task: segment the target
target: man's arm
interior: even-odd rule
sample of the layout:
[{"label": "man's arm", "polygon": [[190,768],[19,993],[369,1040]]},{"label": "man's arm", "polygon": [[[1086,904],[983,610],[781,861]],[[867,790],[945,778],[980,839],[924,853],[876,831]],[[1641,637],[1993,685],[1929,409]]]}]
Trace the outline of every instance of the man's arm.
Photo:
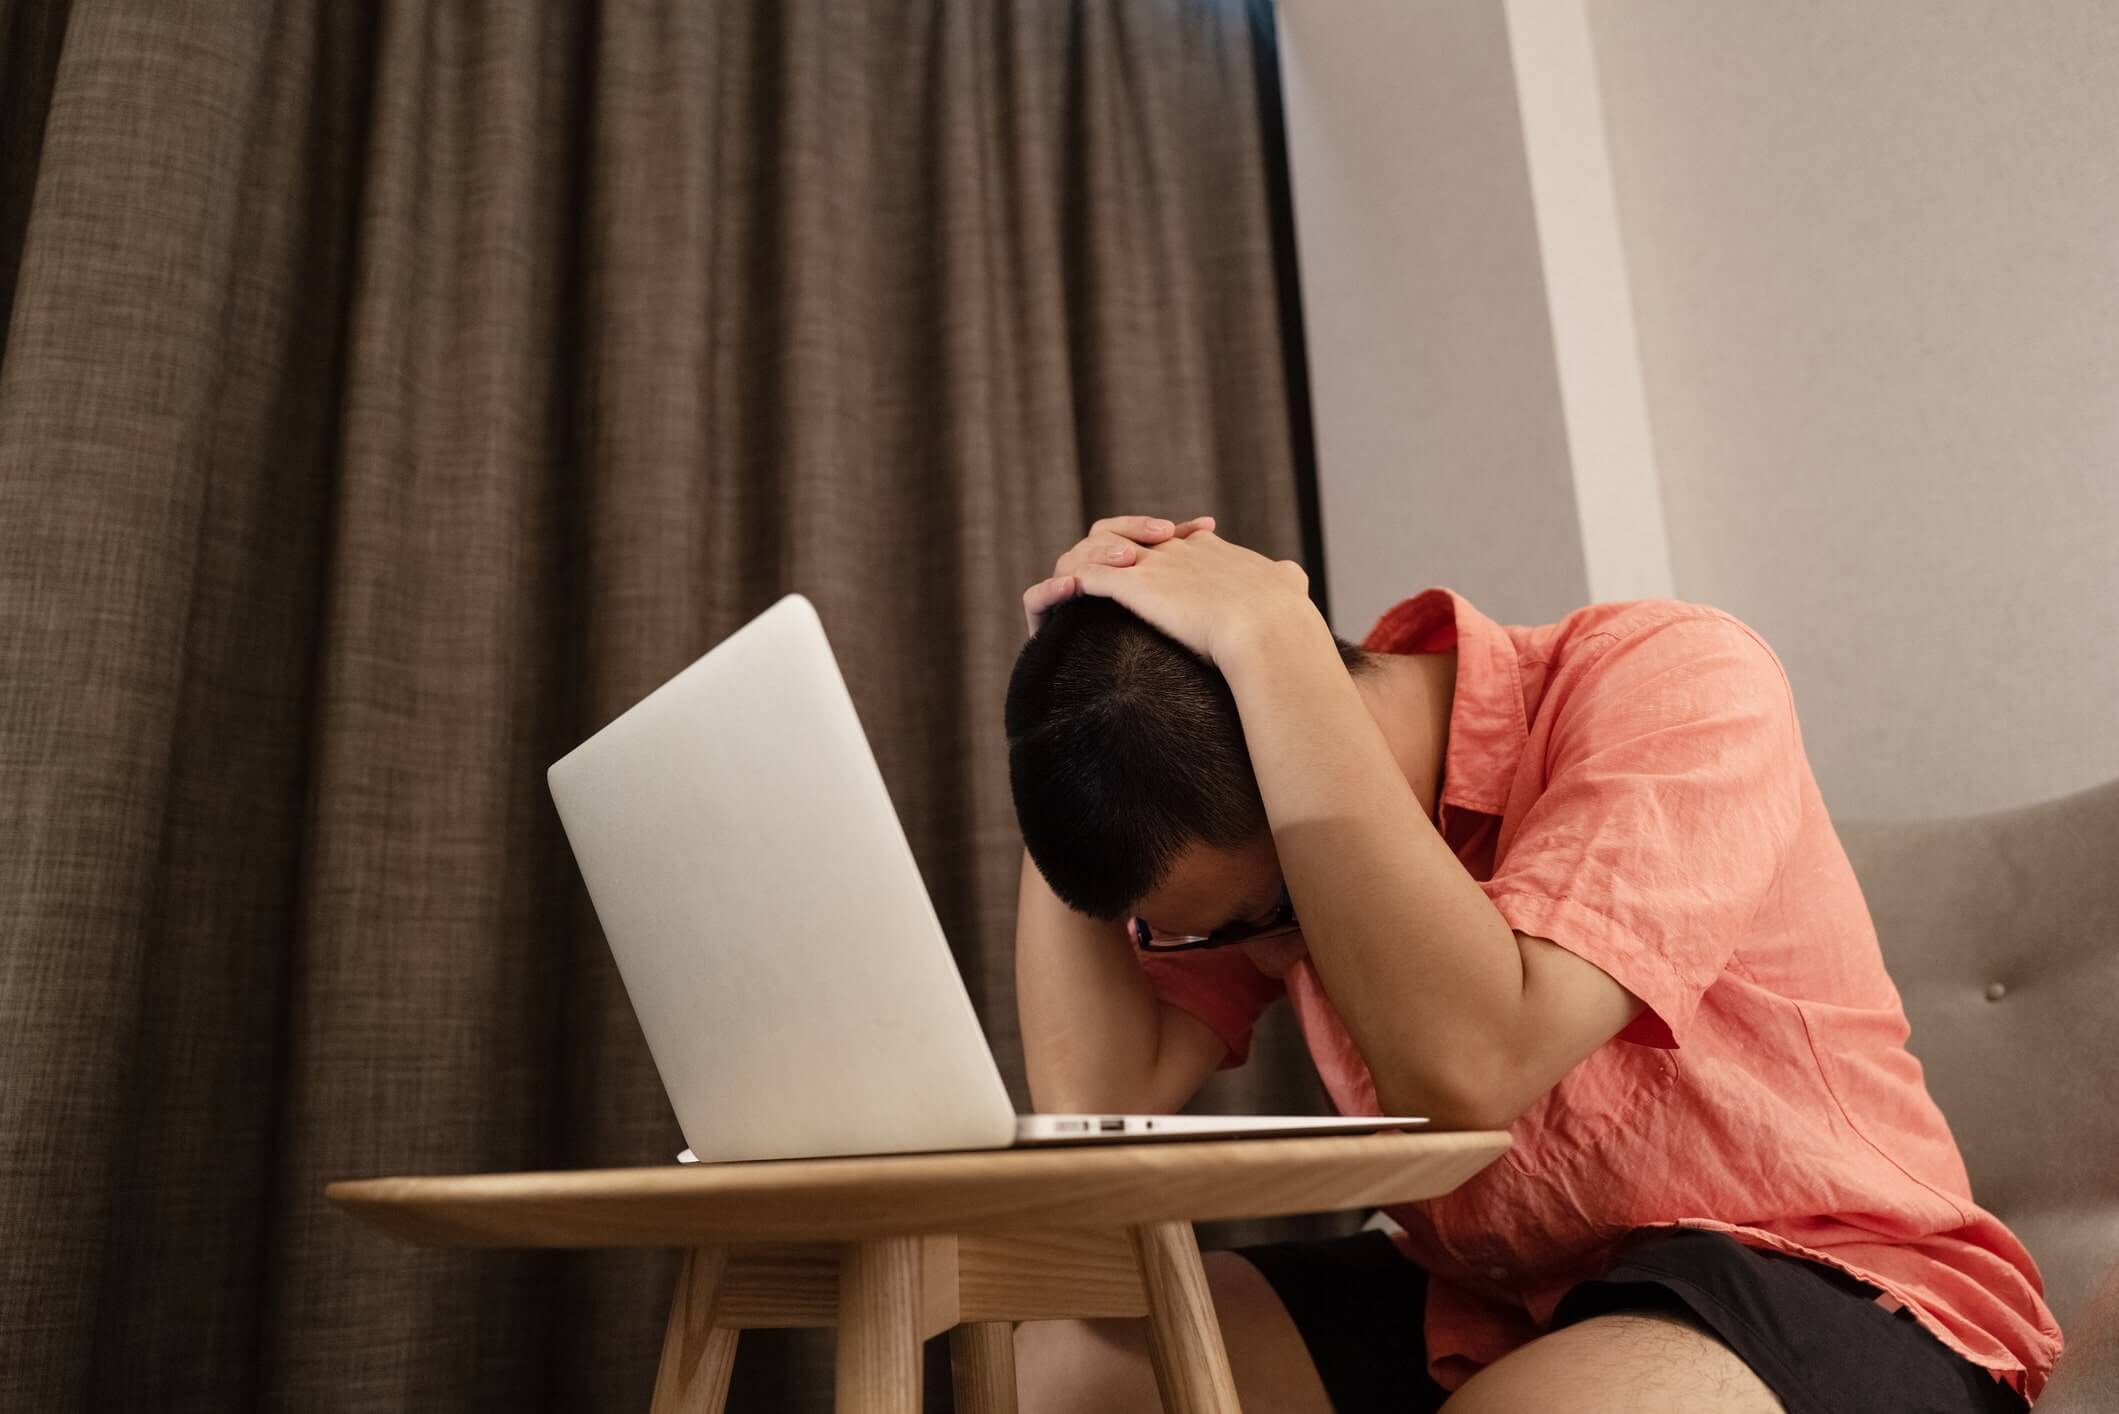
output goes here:
[{"label": "man's arm", "polygon": [[1227,1047],[1208,1025],[1154,996],[1121,926],[1077,914],[1058,899],[1025,851],[1019,890],[1016,950],[1018,1012],[1033,1109],[1050,1113],[1174,1113],[1190,1100],[1227,1054]]},{"label": "man's arm", "polygon": [[1286,884],[1297,906],[1310,959],[1371,1071],[1383,1112],[1427,1115],[1450,1125],[1503,1128],[1639,1013],[1644,1004],[1600,969],[1549,941],[1515,932],[1440,836],[1404,777],[1342,663],[1327,624],[1305,600],[1298,612],[1248,625],[1217,661],[1234,694]]}]

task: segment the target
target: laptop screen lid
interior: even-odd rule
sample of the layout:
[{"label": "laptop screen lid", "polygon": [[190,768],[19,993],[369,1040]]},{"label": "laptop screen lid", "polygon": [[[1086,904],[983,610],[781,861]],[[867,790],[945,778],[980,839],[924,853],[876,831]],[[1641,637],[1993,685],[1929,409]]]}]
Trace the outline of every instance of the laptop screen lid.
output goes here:
[{"label": "laptop screen lid", "polygon": [[1014,1137],[1013,1110],[817,614],[807,597],[789,593],[549,768],[547,781],[600,922],[689,1147],[707,1161],[1001,1147]]}]

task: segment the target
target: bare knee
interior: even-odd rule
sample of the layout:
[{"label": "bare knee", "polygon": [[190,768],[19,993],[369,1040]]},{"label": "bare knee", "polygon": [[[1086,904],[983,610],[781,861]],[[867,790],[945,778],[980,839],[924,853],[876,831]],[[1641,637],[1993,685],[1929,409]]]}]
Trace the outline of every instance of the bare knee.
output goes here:
[{"label": "bare knee", "polygon": [[1161,1407],[1146,1342],[1144,1323],[1137,1319],[1027,1321],[1016,1327],[1015,1352],[1020,1414],[1155,1414]]}]

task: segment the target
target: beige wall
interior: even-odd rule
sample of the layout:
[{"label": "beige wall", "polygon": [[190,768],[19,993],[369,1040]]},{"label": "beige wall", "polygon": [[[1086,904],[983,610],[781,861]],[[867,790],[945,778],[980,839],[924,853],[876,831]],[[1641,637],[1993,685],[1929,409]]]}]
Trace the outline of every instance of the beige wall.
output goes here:
[{"label": "beige wall", "polygon": [[[1586,14],[1602,113],[1527,102],[1529,150],[1560,141],[1549,125],[1601,122],[1674,592],[1741,615],[1773,641],[1793,676],[1811,759],[1839,814],[1945,814],[2025,803],[2119,776],[2119,160],[2119,7],[2082,0],[2031,7],[1878,1],[1811,8],[1673,0],[1591,0]],[[1327,553],[1336,608],[1341,590],[1337,528],[1422,494],[1429,479],[1468,474],[1492,501],[1554,499],[1549,470],[1490,460],[1467,471],[1433,459],[1333,456],[1333,332],[1315,357]],[[1358,154],[1392,186],[1467,179],[1393,152],[1416,113],[1409,97],[1367,112],[1370,134],[1335,145],[1338,189],[1359,191]],[[1312,241],[1372,220],[1351,198],[1330,224],[1306,223],[1305,151],[1293,152],[1306,299],[1313,267],[1338,264]],[[1365,7],[1293,0],[1283,20],[1292,63],[1336,14],[1360,41]],[[1551,9],[1515,4],[1517,62],[1452,80],[1515,86],[1527,68],[1523,25],[1550,23]],[[1444,349],[1468,337],[1465,311],[1397,302]],[[1475,26],[1464,8],[1410,7],[1432,33],[1399,37],[1413,51]],[[1531,287],[1563,321],[1572,274],[1547,251]],[[1521,391],[1542,360],[1523,350],[1493,385]],[[1490,195],[1495,240],[1522,239],[1508,201]],[[1451,400],[1461,417],[1484,418],[1502,400],[1470,391]],[[1452,245],[1478,244],[1457,197],[1431,199],[1459,216]],[[1593,456],[1566,473],[1581,488],[1612,471]],[[1374,556],[1357,554],[1347,569],[1358,602]],[[1483,543],[1467,549],[1498,568],[1514,551]],[[1422,203],[1397,191],[1392,223]],[[1408,85],[1431,62],[1400,57]],[[1372,70],[1392,59],[1365,45]]]},{"label": "beige wall", "polygon": [[1796,682],[1809,750],[1834,806],[1855,810],[1948,813],[2031,801],[2119,776],[2119,123],[2119,8],[2099,0],[2029,6],[1888,0],[1822,7],[1623,0],[1590,7],[1676,581],[1685,597],[1716,603],[1750,620],[1775,643]]},{"label": "beige wall", "polygon": [[1336,631],[1357,640],[1390,604],[1433,583],[1455,588],[1503,620],[1539,621],[1582,603],[1587,589],[1505,21],[1490,0],[1349,4],[1342,0],[1281,0],[1279,23],[1306,332],[1318,448],[1327,581]]}]

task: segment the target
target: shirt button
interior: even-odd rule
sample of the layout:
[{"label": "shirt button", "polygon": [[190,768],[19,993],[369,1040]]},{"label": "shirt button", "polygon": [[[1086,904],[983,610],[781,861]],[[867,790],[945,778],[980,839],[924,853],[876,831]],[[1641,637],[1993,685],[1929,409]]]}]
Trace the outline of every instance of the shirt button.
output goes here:
[{"label": "shirt button", "polygon": [[1486,1275],[1495,1282],[1505,1281],[1509,1274],[1508,1268],[1500,1265],[1493,1265],[1486,1268]]},{"label": "shirt button", "polygon": [[1987,984],[1984,995],[1989,1002],[1995,1002],[2003,999],[2007,992],[2007,986],[2002,982],[1997,980]]}]

